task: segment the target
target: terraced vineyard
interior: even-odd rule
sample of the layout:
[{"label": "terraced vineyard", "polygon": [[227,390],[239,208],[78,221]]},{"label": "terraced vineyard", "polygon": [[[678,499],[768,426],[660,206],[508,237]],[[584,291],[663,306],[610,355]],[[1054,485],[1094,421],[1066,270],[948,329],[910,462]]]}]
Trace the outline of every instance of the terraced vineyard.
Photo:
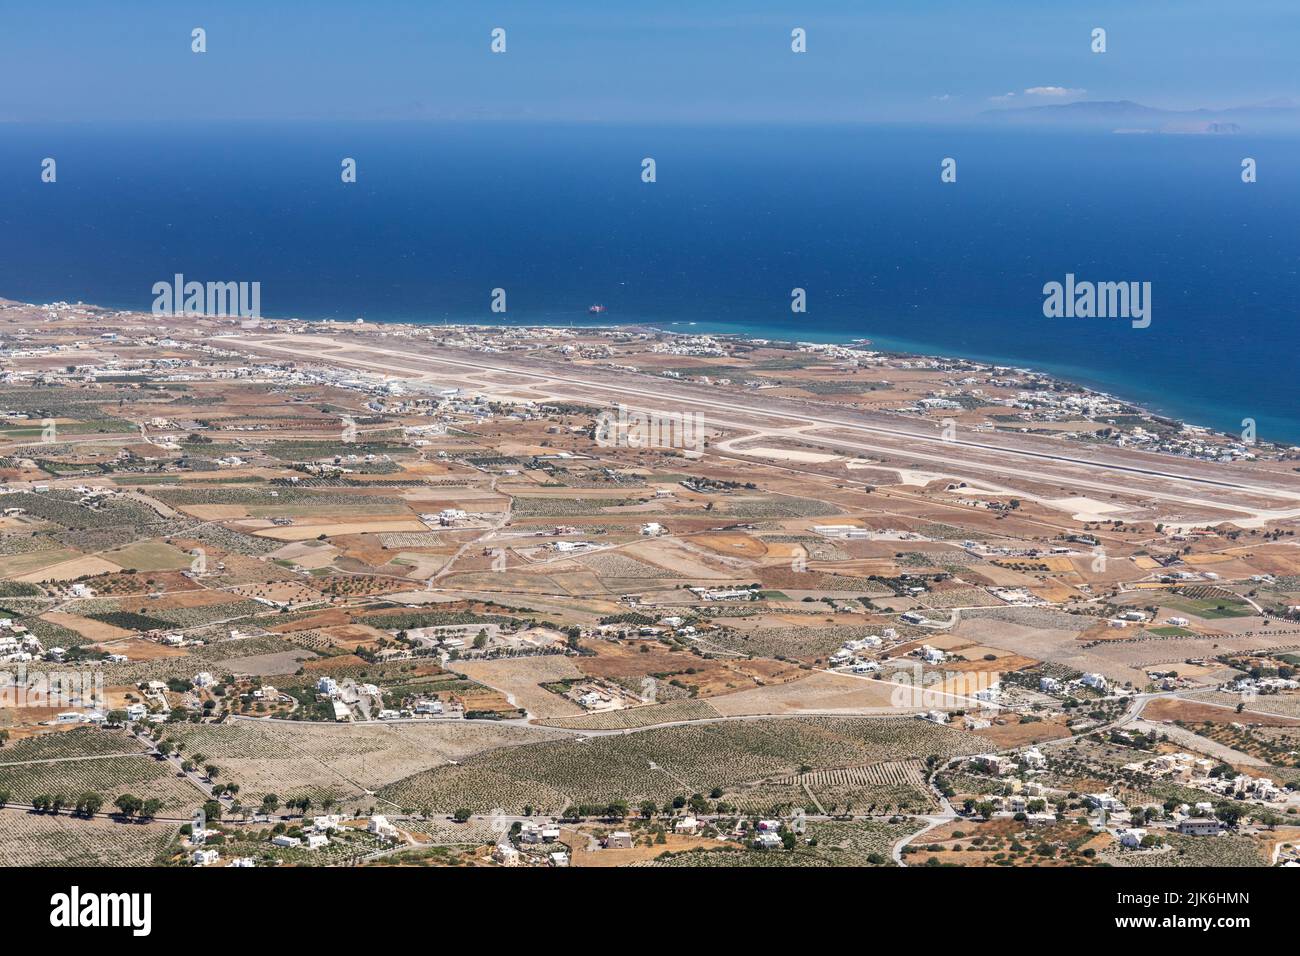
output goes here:
[{"label": "terraced vineyard", "polygon": [[502,756],[521,744],[545,739],[553,733],[516,726],[458,722],[426,722],[406,724],[322,724],[253,720],[241,720],[220,724],[186,725],[168,729],[167,738],[183,743],[183,753],[199,752],[222,768],[222,780],[240,784],[240,799],[246,804],[254,804],[269,792],[283,798],[308,796],[318,804],[323,799],[349,800],[407,776],[491,748],[505,748]]},{"label": "terraced vineyard", "polygon": [[814,813],[820,811],[807,790],[800,784],[768,782],[759,782],[726,791],[723,801],[745,815],[758,816],[785,816],[800,809]]},{"label": "terraced vineyard", "polygon": [[0,765],[0,789],[9,791],[12,804],[29,804],[39,795],[62,795],[73,801],[83,793],[94,793],[104,798],[105,806],[110,806],[116,797],[124,793],[163,800],[163,815],[176,816],[184,815],[203,802],[203,796],[197,788],[177,777],[168,765],[148,755],[125,754],[91,759],[71,759],[48,763],[32,763],[6,766]]},{"label": "terraced vineyard", "polygon": [[83,820],[61,815],[57,816],[41,815],[11,809],[0,812],[0,866],[133,866],[150,865],[159,857],[176,835],[178,826],[164,823],[120,823],[105,819]]},{"label": "terraced vineyard", "polygon": [[830,812],[845,810],[881,812],[927,812],[937,807],[937,801],[925,781],[923,763],[919,760],[889,761],[858,767],[814,771],[785,778],[777,782],[804,787],[822,808]]},{"label": "terraced vineyard", "polygon": [[442,810],[462,806],[484,811],[499,807],[519,813],[526,804],[544,812],[558,812],[568,805],[598,805],[621,799],[633,803],[649,798],[661,803],[672,798],[796,772],[802,766],[822,768],[854,767],[885,760],[904,760],[930,754],[945,756],[979,752],[987,747],[980,738],[949,728],[905,718],[797,718],[730,721],[680,726],[577,741],[543,743],[472,757],[459,766],[437,767],[382,788],[378,796],[406,807]]},{"label": "terraced vineyard", "polygon": [[0,764],[20,763],[29,761],[112,754],[133,754],[141,752],[142,746],[122,732],[84,728],[55,733],[49,733],[16,741],[0,747]]},{"label": "terraced vineyard", "polygon": [[785,815],[802,808],[809,812],[927,812],[935,807],[937,802],[924,780],[923,763],[918,760],[905,761],[888,761],[856,767],[834,768],[781,776],[726,792],[725,801],[746,813],[765,815]]},{"label": "terraced vineyard", "polygon": [[775,781],[779,783],[807,785],[814,788],[825,786],[899,786],[903,785],[924,786],[923,765],[919,760],[904,761],[889,761],[863,766],[814,771],[786,777]]}]

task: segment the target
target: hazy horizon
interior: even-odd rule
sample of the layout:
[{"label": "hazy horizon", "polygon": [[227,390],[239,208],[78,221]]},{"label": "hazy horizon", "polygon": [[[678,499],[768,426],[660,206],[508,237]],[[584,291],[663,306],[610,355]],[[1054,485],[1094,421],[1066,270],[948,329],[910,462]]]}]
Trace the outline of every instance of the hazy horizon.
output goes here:
[{"label": "hazy horizon", "polygon": [[[0,122],[303,120],[510,120],[653,123],[941,123],[971,120],[985,110],[1095,100],[1129,100],[1160,109],[1221,109],[1298,98],[1293,39],[1300,25],[1300,10],[1281,0],[1131,4],[1101,0],[1082,12],[1019,0],[974,4],[940,0],[923,6],[888,0],[865,12],[846,2],[715,4],[707,12],[678,1],[648,9],[609,9],[588,0],[555,4],[499,3],[489,9],[389,0],[360,5],[324,2],[304,13],[267,9],[248,1],[222,4],[144,2],[111,8],[76,0],[58,9],[10,8],[0,21]],[[1092,53],[1089,35],[1098,27],[1106,30],[1106,53]],[[206,53],[191,52],[191,30],[206,30]],[[792,52],[791,30],[806,30],[806,53]],[[506,52],[491,52],[491,31],[506,30]]]}]

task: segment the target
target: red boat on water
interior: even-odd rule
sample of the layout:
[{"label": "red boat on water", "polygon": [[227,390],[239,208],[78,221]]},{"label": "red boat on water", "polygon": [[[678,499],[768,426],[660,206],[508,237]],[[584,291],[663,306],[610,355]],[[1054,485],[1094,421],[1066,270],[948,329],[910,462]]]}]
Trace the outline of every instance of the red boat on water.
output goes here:
[{"label": "red boat on water", "polygon": [[600,314],[606,312],[606,307],[600,304],[596,304],[589,307],[588,312],[591,314]]}]

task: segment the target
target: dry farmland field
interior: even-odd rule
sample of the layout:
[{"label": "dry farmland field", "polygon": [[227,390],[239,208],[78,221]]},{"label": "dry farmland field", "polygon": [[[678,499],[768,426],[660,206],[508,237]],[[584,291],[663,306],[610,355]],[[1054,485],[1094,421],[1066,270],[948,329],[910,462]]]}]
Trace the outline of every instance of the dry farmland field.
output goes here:
[{"label": "dry farmland field", "polygon": [[[1260,440],[1244,455],[1233,436],[1198,430],[1035,370],[877,351],[865,343],[811,344],[627,327],[532,328],[266,319],[254,328],[198,315],[161,331],[156,317],[57,302],[38,307],[0,299],[4,335],[0,443],[0,787],[0,861],[188,864],[194,847],[161,822],[138,826],[24,812],[39,797],[158,798],[161,818],[183,819],[211,798],[221,807],[222,866],[238,853],[265,865],[499,866],[510,842],[528,870],[558,862],[511,827],[558,821],[575,866],[877,866],[943,864],[1026,866],[1049,860],[1037,843],[1059,844],[1051,865],[1247,865],[1268,856],[1282,822],[1300,814],[1300,510],[1300,450]],[[270,846],[272,829],[298,831],[304,801],[345,811],[352,822],[329,850]],[[1120,824],[1096,819],[1088,795],[1110,793],[1168,841],[1135,854],[1117,851]],[[699,419],[700,448],[658,447],[631,434],[651,395],[658,413]],[[1175,839],[1182,806],[1206,802],[1231,822],[1222,840]],[[72,703],[66,694],[16,700],[62,670],[102,681],[104,699]],[[754,819],[775,821],[781,847],[760,851]],[[1022,795],[1043,800],[1042,818],[1015,821]],[[618,826],[634,832],[633,848],[600,847]],[[393,841],[365,829],[376,813],[397,828]],[[929,824],[932,851],[900,847]],[[940,445],[949,414],[963,438]],[[1000,849],[958,835],[996,833]]]},{"label": "dry farmland field", "polygon": [[541,685],[545,683],[580,678],[582,673],[569,658],[557,656],[541,656],[478,662],[464,662],[456,665],[460,672],[481,683],[501,691],[510,701],[540,719],[570,717],[583,713],[581,707],[559,695],[546,690]]},{"label": "dry farmland field", "polygon": [[581,741],[556,741],[479,755],[454,766],[435,768],[383,787],[379,796],[404,806],[449,809],[459,805],[485,810],[497,805],[517,812],[527,805],[553,813],[572,805],[599,805],[622,799],[632,804],[645,799],[660,801],[720,787],[724,789],[807,766],[818,767],[858,766],[874,761],[906,758],[920,751],[945,757],[980,751],[981,740],[965,733],[906,718],[798,718],[786,719],[718,721],[591,738]]}]

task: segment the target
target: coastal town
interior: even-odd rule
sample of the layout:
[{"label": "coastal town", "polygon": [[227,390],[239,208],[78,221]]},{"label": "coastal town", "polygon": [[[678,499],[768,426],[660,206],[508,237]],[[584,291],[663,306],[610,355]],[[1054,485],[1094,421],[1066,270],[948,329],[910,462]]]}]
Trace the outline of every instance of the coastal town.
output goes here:
[{"label": "coastal town", "polygon": [[638,326],[510,327],[160,316],[67,303],[0,303],[0,863],[193,867],[369,866],[490,867],[933,866],[1300,867],[1300,448],[1249,431],[1226,435],[1027,368],[885,351],[865,340],[821,344]]}]

